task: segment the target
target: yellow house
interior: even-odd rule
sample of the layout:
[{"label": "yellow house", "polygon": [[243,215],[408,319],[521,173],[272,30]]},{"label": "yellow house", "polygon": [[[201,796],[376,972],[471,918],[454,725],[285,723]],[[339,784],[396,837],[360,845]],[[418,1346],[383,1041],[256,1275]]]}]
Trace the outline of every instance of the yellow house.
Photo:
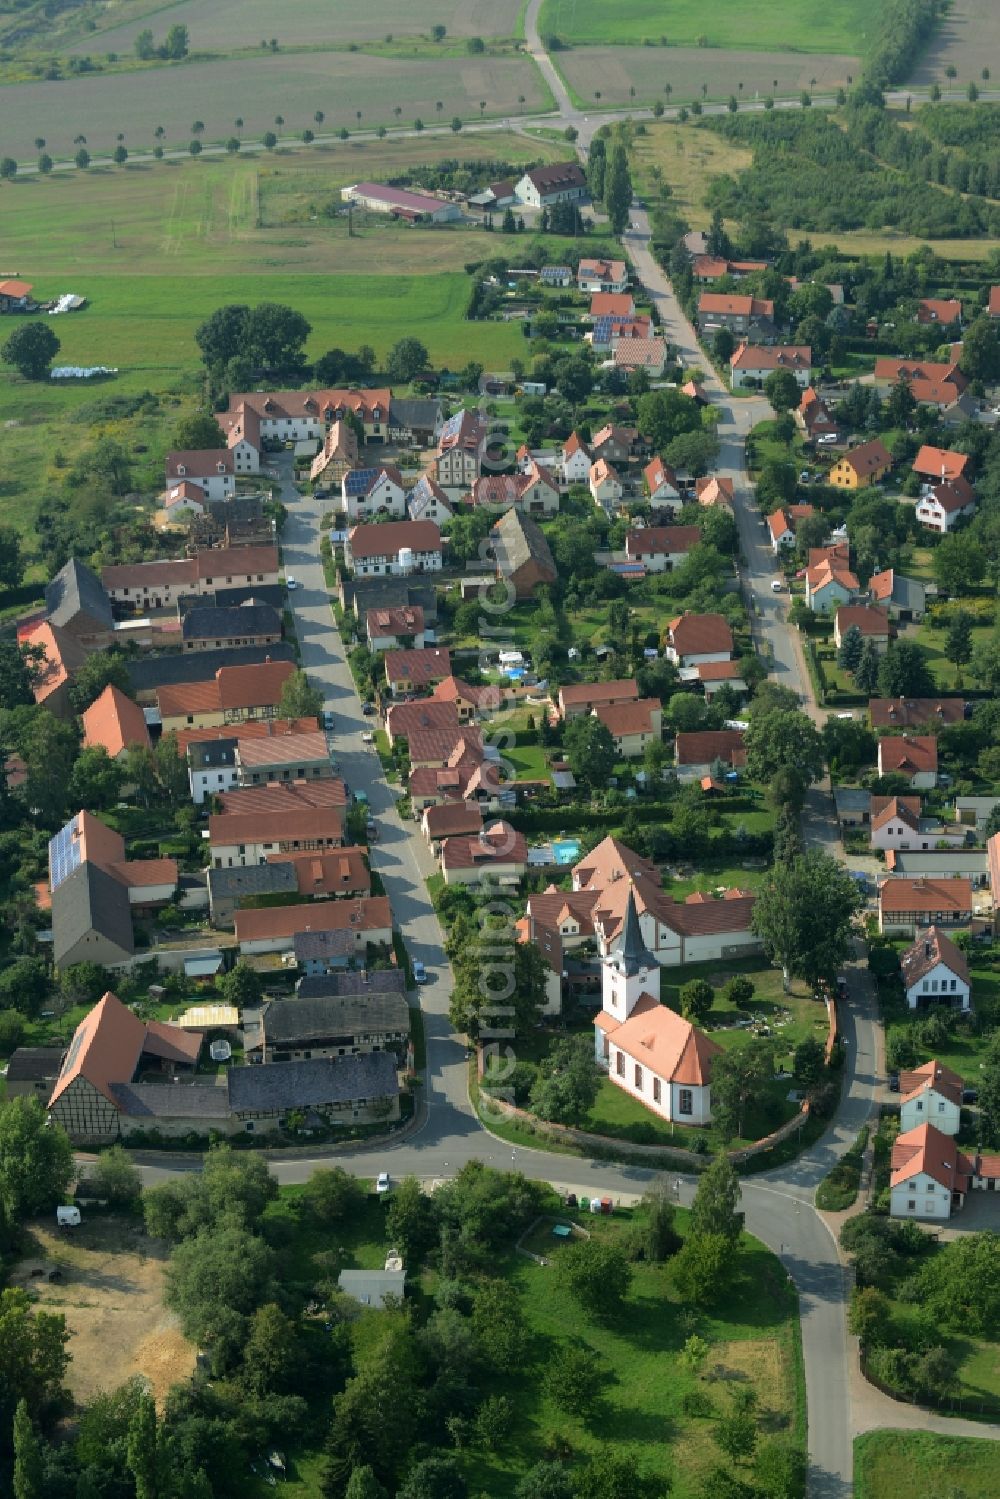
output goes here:
[{"label": "yellow house", "polygon": [[830,471],[827,481],[833,486],[849,490],[854,490],[877,483],[892,468],[892,458],[888,450],[880,439],[875,439],[855,448],[841,457]]}]

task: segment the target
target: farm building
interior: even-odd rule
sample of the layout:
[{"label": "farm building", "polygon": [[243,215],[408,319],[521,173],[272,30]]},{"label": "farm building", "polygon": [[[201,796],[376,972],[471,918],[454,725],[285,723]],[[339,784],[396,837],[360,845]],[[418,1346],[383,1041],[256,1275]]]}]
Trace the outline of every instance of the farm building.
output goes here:
[{"label": "farm building", "polygon": [[461,210],[457,204],[446,200],[377,183],[361,182],[341,189],[342,200],[375,212],[414,222],[444,223],[461,219]]}]

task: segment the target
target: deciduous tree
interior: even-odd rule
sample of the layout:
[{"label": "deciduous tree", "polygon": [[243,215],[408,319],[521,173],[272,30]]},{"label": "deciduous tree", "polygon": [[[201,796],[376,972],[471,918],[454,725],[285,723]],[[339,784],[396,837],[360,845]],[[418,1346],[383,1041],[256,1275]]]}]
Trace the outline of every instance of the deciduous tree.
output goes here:
[{"label": "deciduous tree", "polygon": [[46,322],[23,322],[14,330],[0,349],[0,357],[6,363],[14,367],[25,379],[34,380],[46,379],[51,365],[61,346],[59,339]]},{"label": "deciduous tree", "polygon": [[773,868],[758,896],[751,919],[752,929],[761,938],[770,957],[781,965],[786,988],[794,974],[812,983],[835,974],[847,955],[854,919],[862,904],[856,883],[837,861],[820,851],[810,851],[788,865]]}]

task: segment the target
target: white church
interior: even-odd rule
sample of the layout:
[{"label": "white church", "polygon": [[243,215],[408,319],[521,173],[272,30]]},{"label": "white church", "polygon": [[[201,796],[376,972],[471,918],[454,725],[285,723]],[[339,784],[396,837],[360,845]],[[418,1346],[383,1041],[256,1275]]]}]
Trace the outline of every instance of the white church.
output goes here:
[{"label": "white church", "polygon": [[595,1018],[595,1057],[615,1084],[665,1120],[690,1125],[708,1125],[711,1117],[711,1060],[723,1050],[703,1032],[660,1002],[660,966],[644,944],[633,893],[629,890],[621,946],[603,961],[602,1008]]}]

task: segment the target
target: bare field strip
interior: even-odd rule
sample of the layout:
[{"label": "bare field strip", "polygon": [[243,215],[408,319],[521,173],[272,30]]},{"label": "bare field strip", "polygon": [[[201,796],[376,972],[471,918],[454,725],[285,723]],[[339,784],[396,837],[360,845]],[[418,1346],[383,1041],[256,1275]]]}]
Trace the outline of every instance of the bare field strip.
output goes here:
[{"label": "bare field strip", "polygon": [[34,138],[45,137],[50,155],[68,157],[75,153],[74,136],[85,135],[90,151],[112,152],[120,131],[131,149],[151,149],[156,125],[164,126],[167,144],[186,145],[195,119],[205,123],[204,140],[224,140],[233,134],[237,116],[245,121],[244,135],[259,138],[282,115],[287,133],[314,127],[313,112],[323,110],[327,128],[356,128],[359,109],[364,127],[397,124],[394,107],[402,108],[402,122],[479,117],[481,102],[489,115],[514,115],[546,109],[552,101],[538,71],[527,57],[444,58],[433,63],[342,52],[319,52],[190,64],[186,66],[0,87],[0,132],[4,153],[20,160],[35,159]]},{"label": "bare field strip", "polygon": [[945,86],[948,82],[945,71],[948,66],[955,66],[959,82],[979,81],[983,67],[988,66],[995,78],[1000,72],[1000,7],[995,0],[955,0],[940,22],[936,36],[924,53],[910,81],[917,86],[938,82]]},{"label": "bare field strip", "polygon": [[189,30],[192,50],[224,50],[251,45],[274,36],[283,46],[361,42],[429,33],[434,24],[446,25],[448,37],[509,37],[515,35],[520,0],[421,0],[418,6],[410,0],[379,0],[379,4],[361,5],[354,0],[299,0],[277,8],[270,0],[185,0],[173,5],[155,7],[126,4],[117,8],[129,18],[83,37],[70,49],[77,53],[92,54],[110,49],[131,53],[137,33],[150,28],[158,39],[172,24],[185,24]]},{"label": "bare field strip", "polygon": [[703,97],[703,85],[709,99],[726,99],[731,93],[749,101],[758,96],[795,94],[806,88],[828,91],[846,84],[849,77],[858,77],[862,68],[858,57],[836,54],[773,52],[721,49],[616,47],[579,47],[554,55],[564,79],[584,107],[596,102],[595,93],[600,90],[600,107],[633,103],[630,89],[634,88],[636,106],[667,98],[664,86],[671,85],[670,103],[679,104]]}]

